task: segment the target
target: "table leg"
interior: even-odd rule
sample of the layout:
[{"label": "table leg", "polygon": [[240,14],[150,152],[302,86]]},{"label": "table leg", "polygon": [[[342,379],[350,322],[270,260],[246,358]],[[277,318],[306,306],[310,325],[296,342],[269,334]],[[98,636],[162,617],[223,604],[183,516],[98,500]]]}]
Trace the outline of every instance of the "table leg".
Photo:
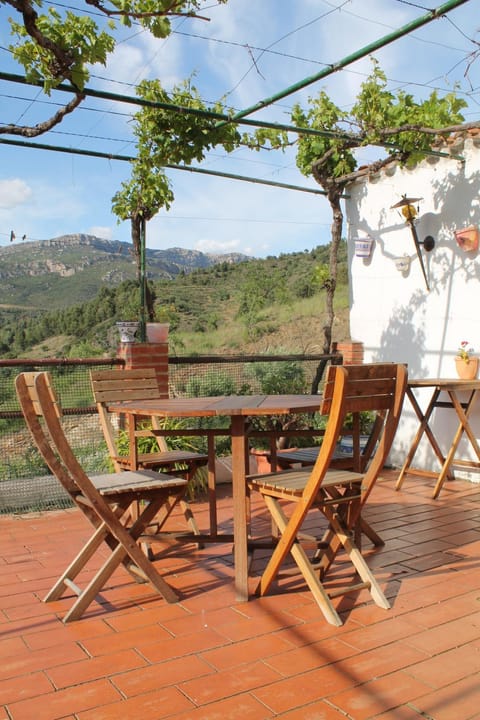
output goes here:
[{"label": "table leg", "polygon": [[448,474],[449,469],[454,459],[458,445],[464,432],[466,433],[480,461],[480,448],[468,422],[469,415],[477,395],[477,391],[473,390],[471,393],[464,410],[454,391],[448,391],[453,406],[456,412],[460,422],[439,476],[436,483],[434,491],[433,498],[437,498]]},{"label": "table leg", "polygon": [[246,445],[245,418],[238,415],[233,415],[231,423],[232,455],[232,483],[233,505],[235,587],[237,600],[242,601],[248,600],[248,573],[247,508],[245,467]]},{"label": "table leg", "polygon": [[[135,471],[138,469],[138,452],[136,438],[136,431],[137,425],[136,420],[136,416],[132,414],[127,414],[127,424],[129,440],[129,458],[130,470]],[[130,506],[129,511],[132,524],[138,519],[140,512],[138,501],[134,501]],[[143,549],[148,558],[149,554],[149,547],[147,543],[142,543]]]},{"label": "table leg", "polygon": [[207,466],[208,478],[209,515],[210,531],[210,535],[216,535],[218,531],[217,514],[216,480],[215,459],[215,438],[214,434],[210,432],[207,436],[207,444],[208,462]]},{"label": "table leg", "polygon": [[441,389],[435,388],[425,413],[423,413],[419,405],[411,388],[407,388],[407,395],[414,410],[420,422],[420,424],[412,444],[397,480],[395,487],[396,491],[400,489],[403,483],[404,477],[409,471],[410,467],[423,435],[426,434],[431,446],[434,451],[437,458],[443,467],[445,459],[433,433],[429,426],[429,421],[438,399]]},{"label": "table leg", "polygon": [[129,443],[129,456],[130,468],[133,472],[138,469],[138,452],[136,438],[136,416],[129,413],[127,421],[128,425]]}]

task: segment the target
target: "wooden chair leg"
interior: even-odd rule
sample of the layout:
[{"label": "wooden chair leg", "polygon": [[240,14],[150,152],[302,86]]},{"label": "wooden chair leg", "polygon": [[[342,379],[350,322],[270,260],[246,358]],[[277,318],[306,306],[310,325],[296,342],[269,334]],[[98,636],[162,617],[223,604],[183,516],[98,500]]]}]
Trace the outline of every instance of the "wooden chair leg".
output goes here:
[{"label": "wooden chair leg", "polygon": [[71,589],[77,594],[79,592],[73,581],[88,561],[95,553],[98,548],[105,540],[109,532],[103,522],[97,529],[82,549],[66,569],[43,599],[44,602],[54,601],[60,598],[67,588]]},{"label": "wooden chair leg", "polygon": [[[188,502],[184,500],[181,500],[180,503],[185,519],[193,534],[195,535],[199,535],[201,534],[195,517]],[[205,547],[204,543],[200,542],[196,544],[198,549],[201,549]]]},{"label": "wooden chair leg", "polygon": [[[161,508],[159,512],[155,517],[152,524],[156,529],[154,534],[160,534],[161,529],[172,512],[178,501],[186,521],[191,530],[193,535],[200,535],[201,533],[189,503],[183,499],[173,498],[166,502]],[[148,540],[148,534],[147,532],[142,542],[142,546],[146,555],[152,560],[154,555],[151,550],[150,543]],[[201,550],[205,544],[198,542],[196,547]]]},{"label": "wooden chair leg", "polygon": [[332,527],[337,537],[343,546],[365,587],[368,588],[373,599],[377,605],[385,609],[390,609],[390,605],[374,576],[367,564],[361,553],[352,540],[350,535],[339,521],[338,515],[334,514],[329,518]]},{"label": "wooden chair leg", "polygon": [[360,527],[360,531],[369,538],[375,547],[383,547],[386,543],[363,517],[360,517],[359,525]]},{"label": "wooden chair leg", "polygon": [[[44,601],[49,601],[57,599],[61,596],[67,587],[79,596],[63,619],[65,623],[79,619],[83,613],[99,593],[102,587],[118,566],[122,563],[133,576],[149,582],[168,603],[177,602],[179,598],[175,592],[161,576],[144,554],[137,543],[138,539],[157,512],[164,499],[158,499],[145,506],[132,526],[129,531],[119,524],[119,538],[126,534],[130,537],[127,542],[123,536],[121,543],[112,533],[103,521],[81,551],[47,595]],[[111,554],[88,584],[83,590],[76,585],[73,580],[102,542],[106,542],[111,550]],[[115,511],[117,517],[125,513],[126,507],[119,505]]]},{"label": "wooden chair leg", "polygon": [[267,592],[273,580],[278,573],[280,565],[286,555],[290,552],[322,612],[329,623],[335,626],[341,626],[342,622],[320,580],[318,575],[312,566],[301,544],[297,541],[295,532],[290,529],[293,540],[287,541],[283,549],[278,548],[286,536],[287,525],[293,526],[298,524],[293,516],[288,521],[279,503],[275,498],[268,496],[263,497],[276,524],[282,534],[281,539],[268,564],[257,587],[257,593],[263,595]]},{"label": "wooden chair leg", "polygon": [[[122,562],[127,554],[123,545],[119,544],[116,549],[99,570],[90,582],[80,594],[77,600],[66,614],[63,620],[65,623],[79,619],[83,613],[99,593],[105,583],[115,570]],[[135,565],[150,582],[160,595],[162,595],[166,601],[170,603],[178,601],[178,596],[163,578],[159,574],[137,545],[135,545],[130,548],[128,555],[132,558]]]}]

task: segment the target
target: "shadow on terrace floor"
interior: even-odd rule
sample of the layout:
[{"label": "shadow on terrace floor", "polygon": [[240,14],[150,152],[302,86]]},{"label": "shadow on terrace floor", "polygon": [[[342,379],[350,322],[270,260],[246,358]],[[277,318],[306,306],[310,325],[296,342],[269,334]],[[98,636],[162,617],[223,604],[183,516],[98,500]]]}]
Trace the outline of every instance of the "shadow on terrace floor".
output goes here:
[{"label": "shadow on terrace floor", "polygon": [[[117,720],[170,718],[174,720],[261,720],[274,717],[286,720],[426,720],[463,720],[480,717],[480,512],[480,486],[459,480],[446,484],[438,500],[431,500],[431,482],[410,478],[398,494],[393,490],[396,473],[390,470],[376,487],[366,517],[387,543],[377,550],[366,544],[366,555],[391,602],[392,610],[376,608],[366,593],[336,601],[345,623],[340,629],[327,624],[302,582],[284,581],[267,597],[240,604],[234,600],[231,546],[175,547],[158,562],[164,574],[183,596],[180,602],[170,606],[145,586],[133,583],[122,569],[117,572],[97,603],[93,604],[81,620],[65,626],[60,619],[69,603],[68,598],[45,605],[41,599],[88,534],[86,522],[76,510],[0,517],[0,720]],[[222,487],[218,519],[228,531],[231,514],[229,489]],[[207,505],[201,502],[194,507],[201,526],[207,525]],[[254,571],[263,560],[255,555]],[[262,515],[261,507],[254,506],[255,516]]]}]

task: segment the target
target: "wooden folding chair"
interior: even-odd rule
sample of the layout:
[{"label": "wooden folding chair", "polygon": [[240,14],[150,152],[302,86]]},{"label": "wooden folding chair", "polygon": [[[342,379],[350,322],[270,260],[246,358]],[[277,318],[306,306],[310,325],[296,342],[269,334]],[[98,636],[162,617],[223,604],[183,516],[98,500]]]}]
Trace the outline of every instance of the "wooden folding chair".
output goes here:
[{"label": "wooden folding chair", "polygon": [[[256,593],[263,595],[267,593],[288,553],[292,556],[328,622],[338,627],[342,622],[331,601],[331,597],[367,588],[377,605],[387,609],[389,604],[356,544],[355,531],[364,506],[384,465],[392,444],[400,416],[407,380],[407,372],[403,365],[390,363],[356,366],[330,366],[319,413],[329,416],[323,441],[313,468],[295,469],[247,477],[248,488],[261,494],[279,531],[279,538],[258,585]],[[367,467],[362,472],[332,468],[331,463],[343,427],[346,413],[370,410],[376,414],[376,445]],[[337,589],[329,595],[322,582],[340,548],[344,549],[361,580]],[[302,545],[302,527],[311,508],[317,508],[327,521],[327,527],[311,558]]]},{"label": "wooden folding chair", "polygon": [[[147,470],[134,472],[128,471],[90,477],[86,475],[76,458],[62,428],[60,407],[52,387],[49,373],[21,373],[14,381],[21,408],[27,425],[43,459],[73,500],[94,527],[93,534],[44,598],[46,602],[59,599],[68,588],[79,596],[62,620],[67,622],[79,619],[104,586],[118,566],[122,564],[136,580],[147,581],[168,602],[177,602],[178,596],[145,555],[138,543],[147,526],[166,504],[170,511],[184,495],[187,487],[186,479]],[[75,579],[103,542],[112,552],[83,590],[76,585]],[[128,510],[133,503],[138,503],[140,508],[138,515],[133,521]]]},{"label": "wooden folding chair", "polygon": [[[108,411],[108,405],[118,401],[150,399],[160,399],[161,397],[154,368],[127,370],[107,370],[91,371],[90,375],[94,398],[97,405],[100,421],[110,457],[117,471],[130,468],[130,456],[120,454],[118,446],[118,430],[113,422],[119,418]],[[177,475],[185,477],[190,484],[198,468],[207,464],[208,455],[186,450],[169,450],[164,437],[157,435],[144,429],[135,430],[136,437],[152,436],[159,450],[146,453],[137,453],[137,468],[173,472]],[[181,504],[187,524],[195,535],[201,534],[189,504],[183,497]],[[159,430],[158,418],[152,416],[149,420],[154,430]]]}]

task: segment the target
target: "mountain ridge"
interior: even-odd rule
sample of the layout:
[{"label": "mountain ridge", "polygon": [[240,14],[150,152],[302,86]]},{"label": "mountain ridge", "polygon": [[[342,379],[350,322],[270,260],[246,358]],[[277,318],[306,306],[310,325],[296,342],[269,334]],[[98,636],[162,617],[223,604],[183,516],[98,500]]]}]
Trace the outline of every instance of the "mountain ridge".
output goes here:
[{"label": "mountain ridge", "polygon": [[[60,307],[86,301],[104,284],[117,285],[126,280],[136,278],[136,266],[132,245],[122,241],[106,239],[83,233],[77,233],[39,241],[22,241],[9,246],[0,246],[0,305],[23,307],[27,306],[39,308]],[[238,253],[207,253],[177,247],[163,250],[146,248],[147,277],[152,280],[171,279],[182,273],[187,274],[195,270],[209,267],[225,262],[229,264],[248,261],[251,257]]]}]

